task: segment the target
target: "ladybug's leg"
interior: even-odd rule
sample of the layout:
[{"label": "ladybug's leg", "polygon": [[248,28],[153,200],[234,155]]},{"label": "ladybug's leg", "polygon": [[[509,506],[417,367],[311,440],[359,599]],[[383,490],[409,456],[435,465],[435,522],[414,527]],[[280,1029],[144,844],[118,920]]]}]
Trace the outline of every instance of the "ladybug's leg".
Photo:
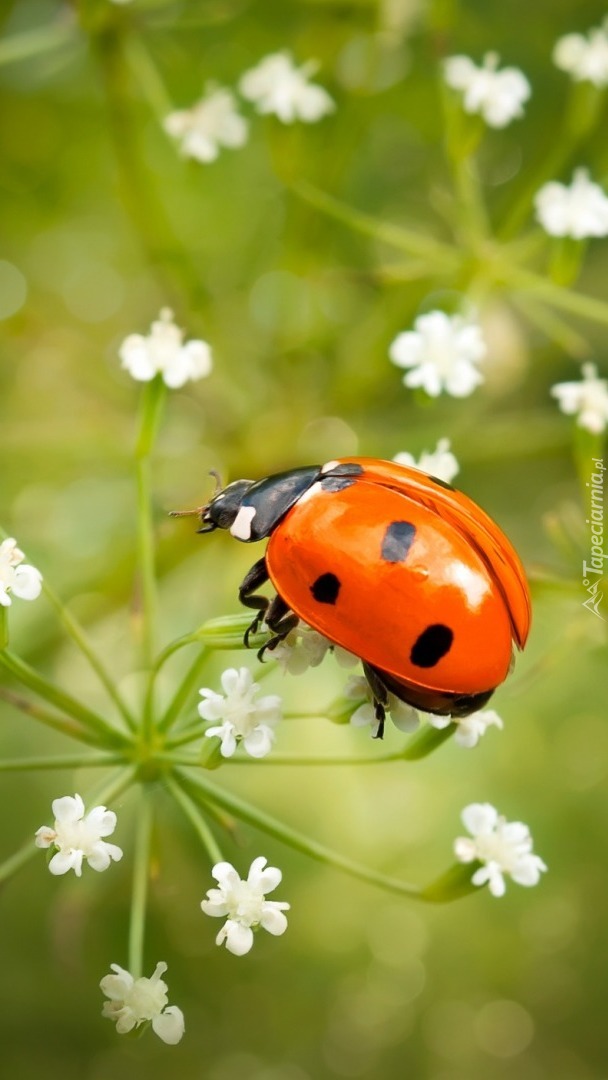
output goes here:
[{"label": "ladybug's leg", "polygon": [[384,734],[384,727],[386,711],[388,704],[388,691],[378,671],[374,668],[364,662],[363,667],[364,674],[370,687],[372,692],[376,718],[378,721],[378,730],[374,738],[382,739]]},{"label": "ladybug's leg", "polygon": [[257,611],[256,615],[244,635],[244,644],[249,648],[249,636],[258,630],[270,603],[267,597],[256,594],[257,590],[268,581],[269,577],[266,565],[265,557],[261,557],[251,568],[245,577],[239,589],[239,601],[244,605]]},{"label": "ladybug's leg", "polygon": [[276,595],[266,610],[265,619],[266,624],[275,635],[262,646],[257,655],[261,661],[266,651],[271,651],[298,625],[299,619],[297,615],[291,611],[280,595]]}]

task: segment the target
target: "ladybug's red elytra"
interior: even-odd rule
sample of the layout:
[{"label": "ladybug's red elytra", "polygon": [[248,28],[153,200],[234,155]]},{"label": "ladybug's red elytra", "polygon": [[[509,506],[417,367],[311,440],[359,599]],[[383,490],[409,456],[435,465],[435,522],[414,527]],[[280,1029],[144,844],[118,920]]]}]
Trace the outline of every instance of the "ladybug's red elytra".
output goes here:
[{"label": "ladybug's red elytra", "polygon": [[[259,481],[237,480],[218,492],[200,512],[202,533],[225,528],[237,539],[247,543],[269,538],[265,555],[254,564],[239,588],[239,600],[258,612],[244,639],[264,621],[274,635],[262,651],[274,648],[301,620],[362,660],[373,695],[381,732],[389,692],[418,709],[461,718],[482,707],[510,671],[513,644],[522,650],[530,625],[530,597],[524,571],[516,552],[497,525],[471,500],[439,479],[412,468],[374,458],[347,458],[276,474]],[[257,592],[269,579],[277,592],[272,601]]]}]

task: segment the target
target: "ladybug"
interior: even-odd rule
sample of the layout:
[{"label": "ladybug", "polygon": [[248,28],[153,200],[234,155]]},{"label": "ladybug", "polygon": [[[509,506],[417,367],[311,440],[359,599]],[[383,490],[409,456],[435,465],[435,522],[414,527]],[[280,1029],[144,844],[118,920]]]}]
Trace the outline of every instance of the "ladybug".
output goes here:
[{"label": "ladybug", "polygon": [[[275,474],[259,481],[237,480],[218,492],[199,512],[202,533],[226,528],[237,540],[248,543],[268,538],[266,552],[252,567],[239,588],[239,601],[257,612],[244,640],[265,621],[273,636],[260,652],[273,648],[302,620],[325,637],[360,658],[373,694],[380,738],[389,692],[412,706],[434,714],[464,717],[482,707],[510,671],[513,647],[524,648],[531,616],[528,586],[520,560],[502,531],[474,502],[439,479],[415,469],[379,459],[353,457]],[[269,579],[277,593],[271,601],[258,591]]]}]

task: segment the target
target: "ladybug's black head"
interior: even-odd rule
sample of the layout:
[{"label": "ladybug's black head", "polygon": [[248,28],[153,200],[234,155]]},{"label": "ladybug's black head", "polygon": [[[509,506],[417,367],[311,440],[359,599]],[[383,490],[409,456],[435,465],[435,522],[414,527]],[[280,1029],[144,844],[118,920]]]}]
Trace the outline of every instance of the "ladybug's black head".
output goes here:
[{"label": "ladybug's black head", "polygon": [[229,529],[234,522],[241,508],[244,497],[253,486],[255,482],[251,480],[238,480],[229,484],[222,490],[218,492],[206,506],[202,508],[200,515],[201,527],[198,532],[202,533],[211,532],[218,528]]}]

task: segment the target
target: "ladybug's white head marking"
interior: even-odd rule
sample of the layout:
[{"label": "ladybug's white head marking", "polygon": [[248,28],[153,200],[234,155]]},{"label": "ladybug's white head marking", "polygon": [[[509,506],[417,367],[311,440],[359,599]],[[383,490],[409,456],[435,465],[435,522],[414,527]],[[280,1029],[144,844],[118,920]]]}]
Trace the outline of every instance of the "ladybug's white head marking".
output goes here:
[{"label": "ladybug's white head marking", "polygon": [[307,501],[316,495],[323,490],[322,486],[320,482],[315,482],[302,494],[298,500],[298,504],[301,504]]},{"label": "ladybug's white head marking", "polygon": [[246,542],[250,540],[252,531],[252,522],[257,510],[254,506],[241,506],[231,526],[229,531],[235,538]]},{"label": "ladybug's white head marking", "polygon": [[325,464],[321,468],[321,473],[325,474],[331,471],[335,468],[340,464],[338,460],[332,460]]}]

